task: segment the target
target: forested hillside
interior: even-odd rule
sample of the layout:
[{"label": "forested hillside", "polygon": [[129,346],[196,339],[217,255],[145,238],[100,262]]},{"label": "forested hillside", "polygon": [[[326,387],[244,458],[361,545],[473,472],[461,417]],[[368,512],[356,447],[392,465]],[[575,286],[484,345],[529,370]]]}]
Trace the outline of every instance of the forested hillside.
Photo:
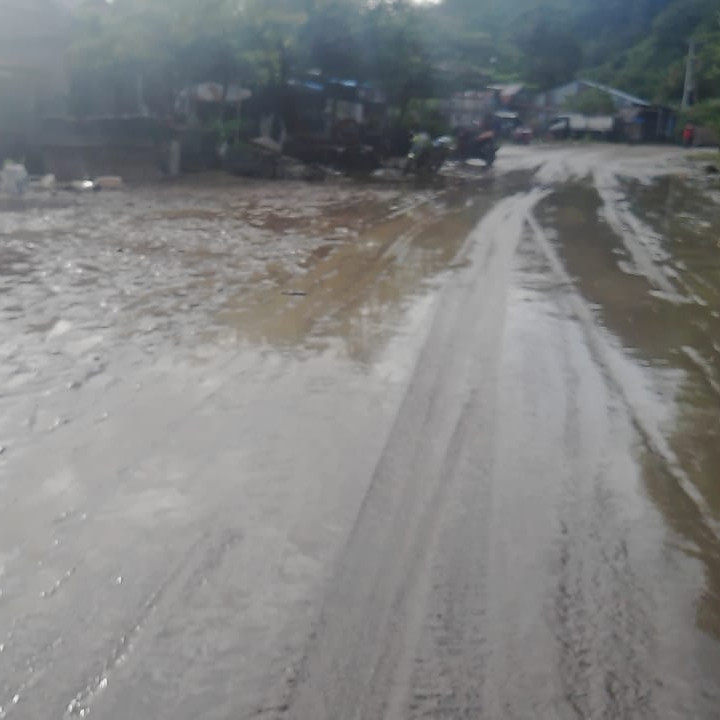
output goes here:
[{"label": "forested hillside", "polygon": [[688,41],[693,36],[698,42],[698,98],[705,99],[720,95],[720,2],[716,0],[557,0],[446,0],[434,10],[440,15],[452,17],[465,28],[482,29],[492,38],[496,57],[504,62],[497,68],[540,86],[552,85],[570,78],[579,71],[656,100],[680,101]]},{"label": "forested hillside", "polygon": [[78,108],[101,74],[104,84],[131,71],[142,73],[147,88],[176,88],[185,81],[207,78],[239,78],[250,84],[275,84],[292,74],[311,69],[383,83],[396,103],[404,106],[414,97],[438,96],[491,81],[518,80],[543,90],[583,74],[653,100],[679,104],[689,38],[697,39],[697,98],[704,102],[720,96],[720,0],[444,0],[438,3],[409,0],[211,0],[117,0],[111,3],[87,0],[80,13],[75,48],[75,92]]}]

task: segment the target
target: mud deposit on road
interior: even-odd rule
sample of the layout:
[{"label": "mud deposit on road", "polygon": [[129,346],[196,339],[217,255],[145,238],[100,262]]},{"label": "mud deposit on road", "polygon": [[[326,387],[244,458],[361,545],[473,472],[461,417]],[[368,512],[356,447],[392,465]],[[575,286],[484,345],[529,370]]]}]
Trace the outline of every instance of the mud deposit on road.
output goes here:
[{"label": "mud deposit on road", "polygon": [[[64,208],[34,208],[0,215],[0,375],[5,403],[0,442],[7,451],[27,433],[45,432],[70,421],[75,413],[77,392],[86,384],[103,385],[177,346],[197,357],[214,344],[248,342],[269,347],[298,347],[314,332],[344,338],[348,351],[362,361],[389,333],[406,296],[423,292],[426,279],[444,269],[478,216],[484,200],[477,188],[415,189],[404,186],[274,184],[244,183],[211,176],[193,184],[191,180],[164,187],[151,186],[113,194],[53,198]],[[437,231],[445,233],[446,242],[435,243]]]},{"label": "mud deposit on road", "polygon": [[[469,232],[493,199],[518,186],[519,178],[474,178],[427,187],[407,185],[248,183],[213,177],[97,195],[30,199],[0,217],[0,493],[3,511],[0,533],[0,701],[2,716],[83,716],[140,639],[155,635],[150,618],[162,617],[161,630],[179,644],[173,674],[204,672],[191,659],[195,643],[185,635],[195,610],[177,610],[178,592],[193,595],[232,557],[240,595],[215,603],[215,618],[243,616],[240,651],[207,667],[214,678],[248,669],[238,708],[252,707],[284,662],[271,641],[264,663],[253,634],[276,637],[280,646],[300,648],[306,630],[299,623],[325,565],[362,497],[364,477],[409,372],[438,281]],[[246,579],[264,575],[278,616],[257,617],[252,610],[266,592],[252,593]],[[170,710],[164,681],[145,678],[151,698]],[[196,627],[206,627],[214,613],[209,607]],[[288,552],[288,534],[299,543],[298,551]],[[241,538],[250,533],[254,550],[248,552]]]},{"label": "mud deposit on road", "polygon": [[94,195],[27,198],[0,215],[0,719],[319,720],[716,719],[720,703],[720,277],[717,189],[676,150],[584,144],[503,149],[492,172],[456,166],[431,187],[402,182],[264,183],[212,175]]},{"label": "mud deposit on road", "polygon": [[[558,190],[544,203],[540,216],[558,248],[564,264],[583,296],[591,303],[596,321],[616,338],[631,359],[647,372],[622,379],[631,404],[636,403],[636,419],[644,444],[643,472],[645,488],[677,536],[675,543],[691,557],[702,560],[706,581],[696,606],[698,626],[720,640],[720,484],[717,477],[720,464],[720,288],[720,253],[717,243],[717,231],[720,226],[720,207],[707,193],[707,183],[686,170],[643,182],[627,179],[620,201],[626,214],[620,234],[604,216],[603,201],[591,183],[572,184]],[[634,261],[632,246],[635,242],[640,249],[634,251],[653,265],[651,273]],[[629,386],[640,383],[645,388],[632,390]]]}]

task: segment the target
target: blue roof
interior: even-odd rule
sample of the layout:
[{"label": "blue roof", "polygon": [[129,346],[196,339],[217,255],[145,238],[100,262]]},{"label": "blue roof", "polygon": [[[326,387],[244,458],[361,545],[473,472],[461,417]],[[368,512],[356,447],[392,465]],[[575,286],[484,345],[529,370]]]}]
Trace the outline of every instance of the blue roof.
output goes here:
[{"label": "blue roof", "polygon": [[307,80],[299,80],[292,78],[287,82],[291,86],[299,86],[304,87],[311,90],[318,91],[324,91],[324,85],[320,83]]},{"label": "blue roof", "polygon": [[607,93],[612,96],[628,104],[633,105],[648,107],[652,104],[648,101],[620,90],[593,81],[582,79],[578,81],[585,85]]},{"label": "blue roof", "polygon": [[351,88],[358,87],[359,84],[357,80],[350,79],[334,78],[332,77],[327,79],[327,84],[337,84],[346,87]]}]

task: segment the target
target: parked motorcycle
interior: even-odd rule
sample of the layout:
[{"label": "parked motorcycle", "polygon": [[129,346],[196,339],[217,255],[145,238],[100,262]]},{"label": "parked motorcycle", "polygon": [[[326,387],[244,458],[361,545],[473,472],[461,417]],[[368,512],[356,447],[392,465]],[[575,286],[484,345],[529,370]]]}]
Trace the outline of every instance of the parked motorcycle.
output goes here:
[{"label": "parked motorcycle", "polygon": [[458,133],[457,150],[457,156],[461,159],[479,159],[484,161],[489,168],[495,163],[498,146],[494,131],[489,131],[477,132],[473,130],[463,130]]},{"label": "parked motorcycle", "polygon": [[454,149],[454,142],[452,138],[445,136],[432,140],[428,133],[416,133],[412,139],[412,144],[403,170],[404,174],[429,175],[437,174]]}]

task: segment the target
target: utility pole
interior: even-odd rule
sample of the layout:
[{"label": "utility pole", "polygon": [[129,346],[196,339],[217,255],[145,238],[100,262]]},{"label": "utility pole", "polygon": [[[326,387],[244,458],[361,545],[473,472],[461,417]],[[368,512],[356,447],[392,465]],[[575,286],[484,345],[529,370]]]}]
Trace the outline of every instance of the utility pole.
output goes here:
[{"label": "utility pole", "polygon": [[686,63],[684,86],[681,108],[686,111],[694,102],[694,76],[695,54],[695,39],[689,40],[689,48]]}]

